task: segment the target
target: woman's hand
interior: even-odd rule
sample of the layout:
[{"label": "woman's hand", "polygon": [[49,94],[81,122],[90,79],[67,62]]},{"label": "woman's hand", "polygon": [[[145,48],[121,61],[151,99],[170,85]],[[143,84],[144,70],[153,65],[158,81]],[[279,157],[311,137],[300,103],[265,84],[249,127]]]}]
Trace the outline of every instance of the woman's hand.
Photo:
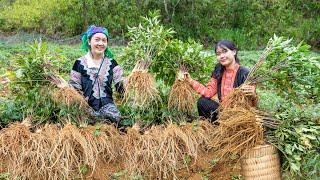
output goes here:
[{"label": "woman's hand", "polygon": [[184,75],[185,80],[189,83],[191,84],[192,80],[193,80],[188,72],[185,72]]},{"label": "woman's hand", "polygon": [[256,87],[252,85],[243,85],[243,87],[242,85],[240,89],[247,95],[250,96],[255,96],[256,94]]}]

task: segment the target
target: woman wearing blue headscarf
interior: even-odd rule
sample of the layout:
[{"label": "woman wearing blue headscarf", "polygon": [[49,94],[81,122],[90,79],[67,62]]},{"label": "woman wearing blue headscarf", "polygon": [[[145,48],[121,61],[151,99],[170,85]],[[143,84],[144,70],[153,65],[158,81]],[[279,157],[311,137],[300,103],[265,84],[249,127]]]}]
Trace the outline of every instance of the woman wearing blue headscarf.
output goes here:
[{"label": "woman wearing blue headscarf", "polygon": [[83,92],[83,94],[88,101],[88,103],[93,109],[92,115],[117,123],[119,122],[121,117],[112,97],[112,84],[114,84],[116,91],[122,94],[124,93],[123,80],[123,70],[113,58],[113,55],[108,47],[109,34],[106,28],[91,25],[83,35],[82,38],[82,48],[88,53],[76,60],[70,74],[70,84],[76,89]]}]

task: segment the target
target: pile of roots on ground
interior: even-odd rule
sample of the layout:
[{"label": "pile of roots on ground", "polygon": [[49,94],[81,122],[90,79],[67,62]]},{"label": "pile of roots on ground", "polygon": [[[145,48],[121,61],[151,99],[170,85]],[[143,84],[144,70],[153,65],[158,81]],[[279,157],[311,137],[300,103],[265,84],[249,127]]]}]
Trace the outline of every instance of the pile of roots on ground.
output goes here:
[{"label": "pile of roots on ground", "polygon": [[[198,121],[191,123],[187,123],[183,125],[172,124],[155,126],[151,128],[143,134],[134,129],[129,128],[126,133],[120,133],[118,129],[111,125],[98,125],[94,126],[78,127],[68,124],[63,127],[56,125],[51,125],[47,124],[31,132],[31,127],[20,123],[13,124],[6,128],[0,131],[0,156],[2,164],[2,173],[6,172],[10,174],[10,178],[14,179],[18,178],[27,179],[70,179],[94,177],[96,172],[101,172],[101,164],[108,166],[113,166],[112,171],[104,171],[105,179],[109,179],[111,175],[126,168],[128,178],[139,175],[147,179],[162,178],[174,178],[180,176],[176,173],[183,169],[187,169],[187,172],[191,172],[190,168],[198,162],[201,152],[205,152],[211,141],[211,135],[214,131],[213,125],[206,121]],[[88,169],[87,174],[83,172],[83,169]],[[210,161],[210,157],[205,161]]]},{"label": "pile of roots on ground", "polygon": [[149,67],[151,62],[149,61],[138,61],[135,66],[133,70],[129,75],[127,78],[127,81],[125,87],[124,101],[128,104],[135,108],[144,109],[145,109],[151,105],[157,104],[160,100],[160,96],[158,91],[156,88],[156,82],[154,78],[148,71],[148,67]]},{"label": "pile of roots on ground", "polygon": [[68,179],[83,178],[84,174],[81,173],[81,169],[86,168],[91,169],[94,173],[98,160],[106,163],[111,162],[115,162],[122,152],[122,148],[120,138],[120,134],[116,128],[110,125],[105,125],[97,127],[90,126],[81,128],[68,124],[62,128],[57,125],[49,125],[47,124],[33,132],[30,131],[30,126],[20,123],[15,123],[0,131],[0,160],[5,164],[1,168],[10,174],[11,179],[21,178],[24,179]]},{"label": "pile of roots on ground", "polygon": [[176,79],[173,85],[169,95],[168,104],[168,109],[174,109],[179,111],[180,112],[185,113],[189,115],[195,112],[195,106],[194,106],[196,103],[194,91],[184,76],[183,70],[179,70],[177,74]]},{"label": "pile of roots on ground", "polygon": [[211,125],[207,122],[202,121],[196,124],[198,125],[192,124],[180,125],[170,124],[166,126],[155,126],[142,135],[133,130],[128,132],[127,136],[125,136],[125,152],[128,160],[125,162],[125,166],[132,175],[139,175],[148,179],[161,178],[159,179],[170,178],[176,178],[178,170],[186,168],[196,161],[202,148],[207,145],[210,141],[206,135],[212,130]]}]

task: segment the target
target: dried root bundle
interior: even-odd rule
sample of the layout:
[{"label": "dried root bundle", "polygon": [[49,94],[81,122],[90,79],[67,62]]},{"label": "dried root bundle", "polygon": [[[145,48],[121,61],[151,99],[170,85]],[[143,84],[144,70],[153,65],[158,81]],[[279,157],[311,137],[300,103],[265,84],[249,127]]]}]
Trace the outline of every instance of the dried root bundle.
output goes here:
[{"label": "dried root bundle", "polygon": [[125,89],[124,100],[131,105],[136,108],[145,109],[151,105],[157,103],[160,99],[159,93],[157,89],[156,88],[156,83],[154,77],[149,73],[148,72],[148,68],[150,64],[150,62],[146,61],[138,61],[135,67],[131,73],[127,78],[127,81]]},{"label": "dried root bundle", "polygon": [[132,129],[129,130],[125,138],[125,152],[127,159],[125,166],[131,174],[141,175],[150,179],[159,178],[161,179],[166,178],[172,178],[177,177],[177,173],[179,169],[186,168],[196,161],[201,148],[205,146],[210,142],[208,134],[212,131],[212,126],[206,122],[198,122],[193,124],[188,123],[180,126],[174,124],[170,124],[166,126],[154,126],[143,135],[139,134],[136,130]]},{"label": "dried root bundle", "polygon": [[42,130],[38,130],[37,133],[31,133],[30,139],[26,145],[20,157],[20,161],[16,161],[15,170],[10,171],[17,176],[26,177],[31,177],[34,179],[43,179],[43,177],[47,177],[49,179],[59,179],[59,175],[60,171],[59,169],[50,168],[52,164],[52,160],[53,154],[50,153],[57,141],[57,134],[54,134],[56,126],[52,125],[51,127],[47,128],[48,132]]},{"label": "dried root bundle", "polygon": [[[99,126],[91,126],[85,127],[81,129],[81,133],[86,140],[88,142],[90,147],[94,150],[95,154],[95,159],[101,159],[104,163],[108,163],[119,160],[118,159],[118,157],[120,157],[122,153],[122,138],[120,135],[119,131],[112,125],[103,125]],[[94,171],[94,167],[92,167],[93,169]]]},{"label": "dried root bundle", "polygon": [[242,156],[247,150],[263,143],[263,130],[261,122],[257,121],[255,111],[252,109],[247,109],[240,107],[234,107],[232,108],[228,108],[223,110],[219,115],[219,125],[216,131],[213,135],[212,143],[211,146],[216,149],[218,155],[222,158],[228,158],[227,155],[238,155]]},{"label": "dried root bundle", "polygon": [[46,125],[35,132],[30,132],[28,127],[24,125],[18,124],[5,129],[0,132],[0,138],[1,142],[5,142],[0,145],[0,157],[5,158],[6,167],[3,168],[13,177],[21,177],[27,179],[64,179],[85,178],[80,172],[81,167],[88,167],[93,174],[86,174],[90,176],[96,173],[99,169],[99,163],[112,164],[115,168],[112,172],[122,169],[127,169],[130,175],[140,175],[148,179],[163,178],[172,178],[180,176],[177,173],[182,169],[192,168],[194,164],[198,163],[199,153],[205,152],[211,144],[214,127],[208,122],[200,121],[182,125],[168,124],[170,125],[153,126],[142,135],[134,129],[129,129],[126,134],[122,134],[114,127],[109,125],[91,126],[78,128],[70,124],[65,125],[62,129],[58,126],[54,125]]},{"label": "dried root bundle", "polygon": [[[16,169],[19,168],[20,159],[21,155],[26,148],[28,142],[31,138],[31,134],[29,130],[29,127],[21,123],[15,123],[6,128],[2,129],[0,135],[0,159],[1,163],[5,166],[1,168],[3,168],[8,170],[8,172],[15,172],[20,171]],[[13,177],[17,177],[20,175],[17,175]]]},{"label": "dried root bundle", "polygon": [[68,106],[68,107],[73,106],[78,106],[80,110],[81,109],[90,109],[90,107],[85,99],[83,95],[81,95],[78,91],[71,87],[64,87],[59,89],[54,92],[53,97],[54,101],[58,103],[62,103]]},{"label": "dried root bundle", "polygon": [[62,77],[53,75],[49,77],[49,80],[59,88],[58,90],[54,91],[53,95],[53,99],[55,102],[64,104],[68,106],[68,107],[73,106],[79,106],[79,108],[84,109],[89,109],[90,107],[87,102],[87,101],[82,94],[81,94],[75,89],[69,86],[69,85]]},{"label": "dried root bundle", "polygon": [[[170,92],[169,96],[168,105],[168,109],[172,109],[172,108],[176,109],[181,112],[189,114],[191,114],[195,111],[195,107],[194,106],[196,103],[194,92],[192,88],[183,76],[183,72],[181,71],[179,71],[177,75],[177,77]],[[178,78],[181,77],[181,73],[182,74],[182,78]]]},{"label": "dried root bundle", "polygon": [[0,159],[3,164],[0,168],[10,173],[10,177],[14,179],[18,177],[24,179],[66,179],[83,178],[83,174],[79,173],[82,167],[87,167],[94,173],[98,161],[109,162],[120,159],[123,152],[121,142],[120,135],[117,129],[109,125],[104,125],[98,128],[90,126],[81,128],[68,124],[62,129],[56,125],[47,125],[38,129],[34,132],[30,132],[29,126],[21,123],[16,123],[0,131]]},{"label": "dried root bundle", "polygon": [[255,104],[257,100],[255,96],[249,96],[244,93],[240,88],[235,88],[231,93],[227,95],[226,99],[221,103],[220,111],[226,108],[243,107],[241,108],[250,109]]}]

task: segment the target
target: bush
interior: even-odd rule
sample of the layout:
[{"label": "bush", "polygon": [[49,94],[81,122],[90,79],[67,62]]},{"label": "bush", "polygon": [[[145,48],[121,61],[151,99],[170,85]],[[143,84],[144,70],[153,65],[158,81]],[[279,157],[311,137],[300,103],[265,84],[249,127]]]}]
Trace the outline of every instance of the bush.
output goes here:
[{"label": "bush", "polygon": [[127,26],[133,26],[140,22],[140,16],[145,16],[149,10],[159,10],[165,27],[172,27],[177,32],[173,37],[187,42],[189,38],[198,40],[207,47],[222,39],[230,39],[234,41],[243,49],[255,49],[266,44],[269,37],[275,33],[281,35],[293,37],[298,41],[304,40],[315,48],[320,48],[319,40],[316,38],[320,36],[319,19],[319,4],[314,1],[301,0],[297,1],[282,0],[276,1],[239,0],[229,1],[217,0],[219,1],[189,1],[185,0],[177,1],[147,1],[125,0],[112,1],[106,0],[99,1],[87,0],[80,1],[70,0],[49,1],[31,0],[25,1],[21,0],[11,1],[7,0],[0,3],[0,29],[9,31],[16,30],[23,30],[40,32],[55,37],[75,36],[81,34],[89,24],[93,24],[107,26],[113,36],[118,36],[123,37],[127,32]]}]

